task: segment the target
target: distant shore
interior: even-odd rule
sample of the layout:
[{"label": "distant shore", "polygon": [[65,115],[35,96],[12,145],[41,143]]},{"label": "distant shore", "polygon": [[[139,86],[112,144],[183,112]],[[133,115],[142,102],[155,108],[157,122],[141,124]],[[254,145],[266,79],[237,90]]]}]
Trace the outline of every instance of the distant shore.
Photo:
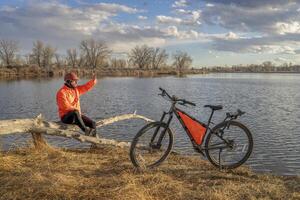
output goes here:
[{"label": "distant shore", "polygon": [[190,74],[203,74],[206,72],[201,69],[188,69],[179,74],[177,70],[173,68],[151,69],[144,69],[124,68],[120,69],[106,68],[95,69],[87,68],[70,68],[66,67],[62,68],[55,67],[50,69],[40,68],[36,66],[23,66],[19,67],[4,67],[0,68],[0,79],[4,80],[9,79],[9,80],[14,79],[40,78],[62,77],[66,72],[71,71],[75,71],[78,75],[82,77],[89,76],[93,73],[96,73],[98,77],[148,77],[171,76],[176,76]]}]

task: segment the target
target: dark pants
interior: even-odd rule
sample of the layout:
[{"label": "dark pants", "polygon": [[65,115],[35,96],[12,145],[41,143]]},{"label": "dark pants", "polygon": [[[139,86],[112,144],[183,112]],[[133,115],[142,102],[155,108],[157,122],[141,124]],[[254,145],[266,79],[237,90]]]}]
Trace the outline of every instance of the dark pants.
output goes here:
[{"label": "dark pants", "polygon": [[75,111],[71,111],[67,113],[67,114],[63,116],[61,120],[63,123],[70,124],[74,124],[78,125],[81,129],[82,131],[86,132],[87,128],[85,127],[89,127],[96,130],[96,123],[92,120],[86,116],[85,115],[81,115],[77,110]]}]

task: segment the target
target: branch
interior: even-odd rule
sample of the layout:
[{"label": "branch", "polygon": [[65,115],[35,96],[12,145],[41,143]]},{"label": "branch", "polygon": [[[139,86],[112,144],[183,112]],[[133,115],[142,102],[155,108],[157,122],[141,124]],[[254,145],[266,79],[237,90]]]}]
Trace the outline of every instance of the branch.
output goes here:
[{"label": "branch", "polygon": [[[128,146],[131,144],[127,142],[119,142],[112,140],[101,138],[97,138],[83,135],[81,130],[76,125],[72,125],[64,124],[61,122],[49,122],[44,120],[40,114],[37,118],[33,119],[20,119],[4,120],[0,120],[0,135],[21,133],[43,134],[60,136],[69,138],[73,138],[81,142],[87,142],[95,144],[109,144],[122,147]],[[134,114],[126,114],[113,117],[106,119],[101,120],[96,123],[98,127],[104,126],[118,121],[136,118],[137,119],[142,119],[148,122],[154,121],[152,120],[140,115]]]},{"label": "branch", "polygon": [[142,119],[148,122],[152,122],[154,121],[141,115],[137,115],[136,112],[132,114],[126,114],[113,117],[106,119],[101,120],[97,122],[96,123],[97,127],[101,127],[109,124],[114,123],[118,121],[120,121],[134,118],[138,119]]}]

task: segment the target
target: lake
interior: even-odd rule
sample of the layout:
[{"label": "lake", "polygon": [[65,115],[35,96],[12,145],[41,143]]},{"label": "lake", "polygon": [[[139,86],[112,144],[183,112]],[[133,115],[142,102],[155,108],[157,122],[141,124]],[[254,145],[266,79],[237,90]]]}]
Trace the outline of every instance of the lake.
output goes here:
[{"label": "lake", "polygon": [[[201,121],[206,122],[210,113],[209,109],[202,107],[206,104],[223,104],[223,110],[216,112],[213,119],[215,123],[223,119],[226,112],[240,109],[247,112],[240,119],[252,132],[254,139],[254,150],[246,165],[250,166],[256,172],[269,172],[282,175],[300,175],[300,74],[208,74],[206,75],[195,75],[184,78],[169,77],[153,78],[106,78],[100,79],[94,89],[81,97],[82,112],[94,119],[100,119],[121,114],[132,113],[136,110],[140,114],[152,119],[159,120],[163,110],[169,108],[169,103],[156,94],[160,93],[158,88],[162,87],[170,93],[196,103],[198,107],[184,107],[183,109]],[[32,118],[42,113],[47,120],[59,121],[58,117],[55,97],[57,91],[63,84],[63,79],[51,79],[47,80],[34,80],[0,81],[0,119],[27,118]],[[135,119],[116,123],[99,129],[102,137],[124,141],[131,141],[139,129],[146,123]],[[178,121],[174,118],[171,126],[175,133],[174,150],[186,154],[194,154],[188,137],[182,130]],[[7,150],[20,146],[28,145],[31,140],[30,135],[12,135],[0,137],[0,148]],[[81,144],[75,140],[48,136],[47,141],[55,146],[71,148],[83,148],[90,146],[87,144]],[[82,80],[78,83],[83,83],[88,80]]]}]

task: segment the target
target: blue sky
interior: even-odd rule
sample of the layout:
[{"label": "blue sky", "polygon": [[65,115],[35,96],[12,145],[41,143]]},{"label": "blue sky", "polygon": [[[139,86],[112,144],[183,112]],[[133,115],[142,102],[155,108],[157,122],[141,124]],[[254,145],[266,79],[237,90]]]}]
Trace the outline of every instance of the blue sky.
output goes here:
[{"label": "blue sky", "polygon": [[178,50],[188,52],[193,59],[193,67],[200,67],[221,65],[256,64],[266,61],[271,61],[276,64],[291,63],[300,64],[300,0],[253,0],[249,1],[231,0],[120,0],[109,1],[89,0],[51,0],[47,1],[33,0],[1,0],[0,5],[0,39],[18,40],[23,54],[30,52],[34,41],[41,40],[57,48],[58,53],[64,54],[68,48],[77,48],[81,40],[89,38],[105,41],[113,51],[115,55],[126,55],[134,46],[145,44],[149,46],[164,48],[171,55]]}]

